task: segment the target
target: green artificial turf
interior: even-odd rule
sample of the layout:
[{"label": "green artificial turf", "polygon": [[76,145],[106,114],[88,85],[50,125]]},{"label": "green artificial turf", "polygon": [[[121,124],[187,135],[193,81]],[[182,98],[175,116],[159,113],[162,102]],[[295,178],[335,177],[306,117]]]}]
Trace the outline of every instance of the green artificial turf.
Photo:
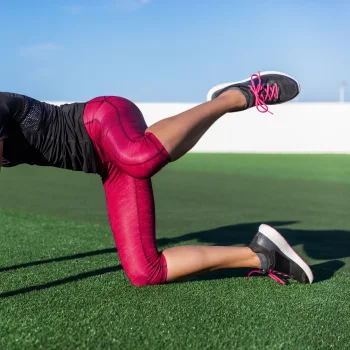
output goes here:
[{"label": "green artificial turf", "polygon": [[245,277],[247,270],[231,270],[215,272],[189,281],[160,286],[139,288],[131,286],[121,268],[108,224],[102,187],[97,176],[55,169],[24,166],[2,170],[0,176],[0,349],[284,349],[350,349],[349,329],[350,324],[350,156],[332,155],[189,155],[169,166],[154,178],[157,211],[158,243],[160,248],[181,244],[242,245],[248,243],[261,222],[270,223],[281,231],[297,250],[312,266],[315,276],[315,284],[282,286],[267,278],[254,277],[247,281]]}]

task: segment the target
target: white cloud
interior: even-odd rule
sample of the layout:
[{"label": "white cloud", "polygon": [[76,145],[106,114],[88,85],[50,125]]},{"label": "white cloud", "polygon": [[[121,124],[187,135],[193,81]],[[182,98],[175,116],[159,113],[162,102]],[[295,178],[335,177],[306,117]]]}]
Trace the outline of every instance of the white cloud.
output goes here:
[{"label": "white cloud", "polygon": [[62,47],[54,43],[41,43],[43,44],[38,44],[24,47],[20,48],[19,52],[21,56],[28,57],[38,58],[42,58],[46,57],[55,52],[62,50]]}]

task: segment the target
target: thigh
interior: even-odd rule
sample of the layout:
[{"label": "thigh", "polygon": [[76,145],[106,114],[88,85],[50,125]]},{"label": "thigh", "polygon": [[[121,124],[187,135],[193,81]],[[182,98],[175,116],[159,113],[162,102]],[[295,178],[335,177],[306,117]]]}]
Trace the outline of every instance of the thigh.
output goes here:
[{"label": "thigh", "polygon": [[120,97],[100,97],[94,99],[87,103],[84,112],[84,124],[98,154],[98,158],[102,163],[111,162],[115,164],[119,169],[136,178],[149,178],[167,164],[170,160],[169,155],[157,138],[152,133],[145,133],[147,126],[142,114],[135,104],[128,100]]},{"label": "thigh", "polygon": [[105,172],[103,179],[103,183],[105,191],[109,218],[113,234],[122,265],[131,282],[136,285],[165,283],[167,274],[165,257],[157,251],[155,232],[155,209],[151,179],[140,180],[136,179],[121,171],[112,164],[109,164],[109,168]]}]

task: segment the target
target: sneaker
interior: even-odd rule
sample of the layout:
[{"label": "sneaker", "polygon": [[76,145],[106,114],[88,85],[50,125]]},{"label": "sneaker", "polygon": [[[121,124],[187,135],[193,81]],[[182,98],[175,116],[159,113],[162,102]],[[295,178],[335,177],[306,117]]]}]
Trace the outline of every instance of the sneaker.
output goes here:
[{"label": "sneaker", "polygon": [[260,270],[255,270],[250,272],[247,278],[249,278],[251,274],[256,273],[267,275],[279,283],[286,284],[285,280],[277,276],[277,274],[287,278],[294,279],[300,283],[311,284],[314,278],[311,270],[307,263],[296,253],[280,233],[269,225],[261,224],[258,232],[253,239],[249,246],[258,256],[261,262]]},{"label": "sneaker", "polygon": [[252,107],[255,105],[259,112],[264,113],[268,112],[272,114],[269,110],[267,105],[273,105],[287,102],[295,98],[300,92],[300,85],[297,80],[286,74],[272,71],[268,71],[252,75],[250,78],[237,82],[221,84],[211,88],[207,96],[208,101],[215,99],[224,92],[230,90],[240,90],[246,98],[246,106],[231,111],[238,111],[247,109]]}]

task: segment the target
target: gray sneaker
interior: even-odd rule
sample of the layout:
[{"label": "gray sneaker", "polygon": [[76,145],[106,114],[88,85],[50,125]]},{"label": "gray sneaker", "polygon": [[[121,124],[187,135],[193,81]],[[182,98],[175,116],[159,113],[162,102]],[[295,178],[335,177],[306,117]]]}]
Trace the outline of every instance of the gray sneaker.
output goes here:
[{"label": "gray sneaker", "polygon": [[293,249],[279,232],[270,226],[265,224],[261,224],[258,232],[253,239],[249,246],[258,256],[261,262],[260,270],[251,271],[247,278],[249,278],[252,273],[258,273],[267,275],[279,283],[286,284],[283,278],[278,277],[277,274],[283,277],[294,279],[300,283],[311,284],[314,278],[312,271],[308,265]]},{"label": "gray sneaker", "polygon": [[260,73],[254,74],[249,78],[238,82],[226,83],[217,85],[208,91],[207,100],[209,101],[215,99],[224,92],[228,90],[240,90],[246,98],[246,105],[239,109],[231,110],[233,111],[244,110],[252,107],[255,105],[259,112],[265,113],[266,112],[270,112],[267,105],[273,105],[287,102],[295,98],[300,92],[300,85],[297,80],[286,74],[278,72],[268,71]]}]

